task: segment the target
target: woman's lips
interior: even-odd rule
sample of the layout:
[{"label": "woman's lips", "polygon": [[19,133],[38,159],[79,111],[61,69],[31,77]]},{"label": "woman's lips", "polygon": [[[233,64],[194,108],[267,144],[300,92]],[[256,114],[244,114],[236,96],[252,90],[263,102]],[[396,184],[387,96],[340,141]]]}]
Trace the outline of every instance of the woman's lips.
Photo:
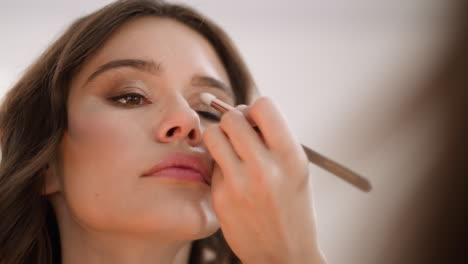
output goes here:
[{"label": "woman's lips", "polygon": [[159,177],[172,178],[182,180],[201,182],[205,183],[210,185],[210,168],[203,159],[199,157],[192,154],[182,153],[174,153],[167,156],[162,159],[154,166],[143,174],[142,177]]},{"label": "woman's lips", "polygon": [[178,179],[183,180],[195,181],[202,182],[206,182],[202,174],[198,171],[194,170],[190,168],[180,167],[167,167],[155,173],[146,176],[146,177],[150,176],[151,177],[162,177]]}]

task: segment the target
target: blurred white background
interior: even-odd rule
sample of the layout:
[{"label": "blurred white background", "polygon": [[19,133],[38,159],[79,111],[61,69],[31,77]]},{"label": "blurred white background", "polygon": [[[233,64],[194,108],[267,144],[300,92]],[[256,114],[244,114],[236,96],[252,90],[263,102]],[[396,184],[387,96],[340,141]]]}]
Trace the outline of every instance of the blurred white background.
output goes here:
[{"label": "blurred white background", "polygon": [[[450,1],[436,0],[389,1],[385,0],[342,0],[250,1],[246,0],[226,1],[192,0],[182,2],[193,6],[223,27],[234,40],[250,68],[262,94],[272,97],[280,106],[289,120],[290,125],[302,143],[369,178],[375,188],[369,193],[364,193],[315,166],[310,166],[314,188],[320,243],[330,263],[401,263],[418,229],[418,221],[424,219],[425,212],[416,212],[417,219],[408,214],[409,207],[414,208],[414,201],[418,199],[418,186],[423,183],[432,163],[437,156],[445,120],[436,101],[415,109],[413,103],[423,91],[425,81],[441,60],[447,44],[453,38],[453,11],[457,8]],[[21,0],[11,1],[1,0],[0,17],[0,92],[2,97],[32,61],[76,18],[102,6],[111,1],[97,0],[63,1],[55,0],[29,1]]]}]

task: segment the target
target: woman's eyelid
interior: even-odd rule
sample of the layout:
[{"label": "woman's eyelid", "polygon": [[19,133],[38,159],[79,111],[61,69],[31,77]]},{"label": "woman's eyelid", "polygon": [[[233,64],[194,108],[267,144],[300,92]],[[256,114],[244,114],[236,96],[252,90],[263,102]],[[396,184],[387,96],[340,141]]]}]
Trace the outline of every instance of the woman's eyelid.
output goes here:
[{"label": "woman's eyelid", "polygon": [[221,113],[217,110],[213,108],[212,107],[207,105],[202,102],[200,102],[191,107],[193,110],[197,112],[207,112],[220,117],[221,115]]},{"label": "woman's eyelid", "polygon": [[140,87],[130,86],[122,86],[122,87],[117,90],[117,91],[113,93],[114,95],[110,97],[115,97],[127,95],[137,95],[141,96],[146,100],[151,101],[151,95],[144,89]]},{"label": "woman's eyelid", "polygon": [[146,83],[141,80],[125,80],[119,85],[119,89],[121,92],[126,91],[124,92],[129,92],[133,91],[136,92],[138,91],[147,98],[151,98],[151,90]]},{"label": "woman's eyelid", "polygon": [[235,98],[230,95],[226,94],[222,92],[220,93],[212,93],[216,98],[230,105],[234,105],[236,100]]},{"label": "woman's eyelid", "polygon": [[[126,81],[119,85],[117,89],[112,92],[111,96],[108,96],[109,99],[113,99],[122,98],[126,96],[133,96],[131,95],[141,96],[147,103],[145,104],[152,104],[155,99],[151,93],[151,89],[142,81],[136,81],[132,80],[130,81]],[[197,93],[193,98],[188,100],[194,102],[190,104],[192,109],[197,112],[201,111],[203,112],[207,112],[216,116],[221,117],[222,113],[212,107],[207,105],[201,101],[200,94]],[[229,104],[234,100],[230,95],[219,93],[211,93],[217,97],[217,98]]]}]

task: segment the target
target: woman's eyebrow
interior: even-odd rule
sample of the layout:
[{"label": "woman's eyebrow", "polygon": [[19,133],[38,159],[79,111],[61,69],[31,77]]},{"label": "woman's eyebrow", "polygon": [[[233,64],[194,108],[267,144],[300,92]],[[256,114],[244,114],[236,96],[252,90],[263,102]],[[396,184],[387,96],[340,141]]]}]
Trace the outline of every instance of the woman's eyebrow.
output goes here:
[{"label": "woman's eyebrow", "polygon": [[114,60],[106,63],[102,65],[93,73],[88,77],[84,85],[88,83],[99,75],[109,70],[122,67],[130,67],[142,71],[156,74],[161,71],[161,64],[153,61],[149,61],[136,59],[121,59],[119,60]]},{"label": "woman's eyebrow", "polygon": [[[84,86],[95,78],[99,75],[103,73],[112,69],[124,67],[130,67],[136,69],[140,71],[156,74],[160,73],[162,71],[162,67],[160,63],[157,63],[152,60],[151,61],[136,59],[121,59],[119,60],[114,60],[106,63],[102,65],[93,73],[89,76],[83,86]],[[233,92],[231,87],[223,82],[219,80],[212,77],[201,75],[195,75],[190,82],[194,86],[206,86],[220,89],[221,90],[231,96],[233,96]]]}]

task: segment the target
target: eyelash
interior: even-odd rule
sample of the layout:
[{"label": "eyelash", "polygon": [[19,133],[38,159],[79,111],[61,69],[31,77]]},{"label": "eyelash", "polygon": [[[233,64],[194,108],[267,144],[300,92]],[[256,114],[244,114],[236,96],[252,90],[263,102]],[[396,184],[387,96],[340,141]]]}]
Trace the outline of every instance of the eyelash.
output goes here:
[{"label": "eyelash", "polygon": [[144,96],[138,93],[126,93],[128,94],[124,94],[113,97],[110,97],[109,99],[114,102],[123,106],[131,107],[135,107],[143,104],[141,103],[134,105],[128,104],[123,102],[119,102],[119,100],[131,97],[135,97],[140,99],[141,100],[145,100],[147,105],[148,104],[150,103],[148,99]]},{"label": "eyelash", "polygon": [[210,112],[204,111],[197,111],[198,114],[203,117],[210,120],[216,121],[220,121],[220,117]]},{"label": "eyelash", "polygon": [[[115,103],[116,103],[125,107],[137,107],[144,104],[151,104],[151,102],[145,96],[138,93],[126,93],[128,94],[117,95],[119,96],[110,97],[109,99]],[[220,121],[220,117],[213,113],[206,111],[196,111],[201,117],[214,121]],[[133,105],[125,103],[118,101],[127,98],[127,99],[130,97],[135,97],[140,99],[146,101],[146,102]]]}]

